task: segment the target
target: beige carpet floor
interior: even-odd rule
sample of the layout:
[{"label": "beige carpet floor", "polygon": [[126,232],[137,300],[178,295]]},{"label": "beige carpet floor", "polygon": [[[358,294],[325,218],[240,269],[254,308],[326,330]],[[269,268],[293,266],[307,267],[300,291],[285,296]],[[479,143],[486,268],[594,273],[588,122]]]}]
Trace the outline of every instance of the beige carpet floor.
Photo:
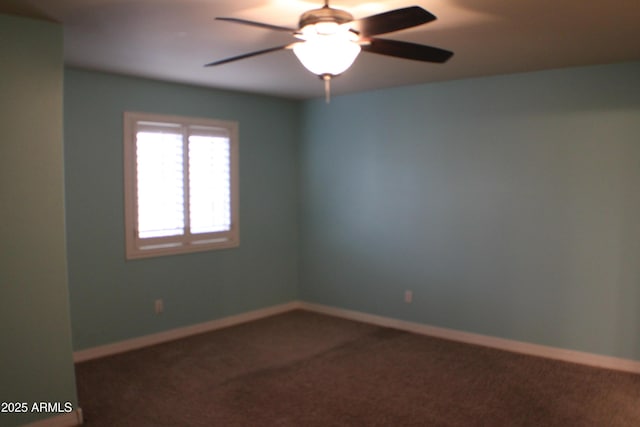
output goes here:
[{"label": "beige carpet floor", "polygon": [[293,312],[136,351],[78,364],[76,369],[79,398],[87,426],[123,427],[134,426],[381,426],[554,426],[563,427],[640,426],[640,375],[605,370],[438,339],[302,311]]}]

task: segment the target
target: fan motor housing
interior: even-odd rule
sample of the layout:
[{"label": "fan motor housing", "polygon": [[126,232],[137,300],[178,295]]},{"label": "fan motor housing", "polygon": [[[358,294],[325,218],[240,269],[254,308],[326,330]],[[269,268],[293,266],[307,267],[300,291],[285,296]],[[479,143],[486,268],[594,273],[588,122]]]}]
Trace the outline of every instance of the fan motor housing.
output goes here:
[{"label": "fan motor housing", "polygon": [[349,13],[345,11],[328,7],[324,7],[319,9],[309,10],[301,15],[299,21],[299,28],[301,29],[308,25],[312,25],[323,22],[331,22],[339,24],[347,23],[353,21],[353,16]]}]

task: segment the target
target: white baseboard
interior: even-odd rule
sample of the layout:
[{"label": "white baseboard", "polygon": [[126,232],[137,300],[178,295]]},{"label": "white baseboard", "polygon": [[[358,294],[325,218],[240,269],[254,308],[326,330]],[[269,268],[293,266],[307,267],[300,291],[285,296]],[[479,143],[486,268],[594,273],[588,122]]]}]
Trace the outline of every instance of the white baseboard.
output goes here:
[{"label": "white baseboard", "polygon": [[24,425],[23,427],[74,427],[79,426],[83,424],[83,419],[82,412],[80,408],[68,413],[58,415],[48,418]]},{"label": "white baseboard", "polygon": [[215,330],[240,324],[300,308],[300,303],[296,301],[274,306],[223,318],[153,334],[114,343],[91,348],[74,352],[73,357],[74,362],[77,363],[138,349],[186,337]]},{"label": "white baseboard", "polygon": [[74,359],[76,363],[129,351],[202,333],[232,326],[297,309],[305,310],[381,326],[394,328],[420,334],[466,343],[479,345],[519,353],[597,367],[640,374],[640,361],[619,358],[541,345],[438,327],[350,310],[298,301],[283,304],[172,330],[74,352]]},{"label": "white baseboard", "polygon": [[437,327],[354,311],[322,305],[301,302],[299,308],[310,311],[381,326],[393,328],[420,334],[466,343],[479,345],[524,354],[575,363],[585,365],[628,372],[640,374],[640,361],[619,358],[535,344],[449,329]]}]

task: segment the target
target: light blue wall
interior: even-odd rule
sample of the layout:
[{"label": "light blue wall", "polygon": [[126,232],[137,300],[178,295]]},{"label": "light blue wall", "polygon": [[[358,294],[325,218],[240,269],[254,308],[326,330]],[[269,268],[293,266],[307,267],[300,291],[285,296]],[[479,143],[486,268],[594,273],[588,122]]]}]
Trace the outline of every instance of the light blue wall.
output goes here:
[{"label": "light blue wall", "polygon": [[[303,112],[301,159],[301,296],[303,300],[471,332],[620,357],[640,360],[640,75],[640,62],[493,77],[393,89],[334,98],[329,106],[320,101],[306,102]],[[402,294],[409,289],[414,291],[414,303],[405,305]]]},{"label": "light blue wall", "polygon": [[[299,103],[281,99],[220,91],[72,69],[67,69],[65,75],[65,147],[69,270],[74,348],[79,350],[291,301],[297,298],[298,265],[297,156],[299,114]],[[122,115],[125,110],[204,117],[238,121],[240,136],[240,247],[226,250],[131,261],[125,261],[123,189]],[[153,303],[156,298],[164,299],[165,311],[161,316],[154,315]]]},{"label": "light blue wall", "polygon": [[[63,89],[63,57],[62,28],[56,24],[0,15],[0,127],[2,134],[0,141],[0,343],[0,402],[25,402],[30,410],[33,402],[71,402],[75,409],[77,403],[72,359],[65,244],[62,105]],[[15,426],[57,414],[29,412],[25,414],[0,413],[0,426]]]},{"label": "light blue wall", "polygon": [[[65,146],[69,267],[74,348],[82,349],[204,321],[301,298],[305,300],[449,328],[577,350],[640,360],[640,197],[636,189],[640,183],[640,62],[456,81],[393,89],[334,98],[328,107],[321,100],[300,102],[199,88],[72,69],[65,76]],[[122,112],[127,110],[210,117],[240,121],[241,161],[241,248],[223,251],[125,262],[124,257],[122,189]],[[160,317],[153,314],[153,299],[164,298],[166,310]],[[402,296],[407,288],[414,291],[414,303],[405,305]]]}]

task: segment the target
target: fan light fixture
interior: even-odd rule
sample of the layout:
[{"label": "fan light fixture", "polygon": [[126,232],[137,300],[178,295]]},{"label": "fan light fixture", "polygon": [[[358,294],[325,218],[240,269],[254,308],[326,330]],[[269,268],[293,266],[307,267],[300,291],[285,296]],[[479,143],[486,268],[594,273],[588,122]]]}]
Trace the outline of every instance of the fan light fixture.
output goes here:
[{"label": "fan light fixture", "polygon": [[354,62],[361,50],[358,40],[358,36],[350,30],[350,26],[346,24],[340,25],[334,22],[321,22],[305,26],[297,37],[304,41],[294,44],[293,50],[297,58],[307,70],[325,79],[327,75],[331,77],[341,74],[347,70]]},{"label": "fan light fixture", "polygon": [[299,31],[293,35],[303,41],[294,43],[292,47],[295,55],[305,68],[325,81],[325,93],[327,104],[330,98],[330,79],[343,73],[351,66],[361,51],[360,38],[356,32],[352,31],[351,24],[353,17],[350,13],[342,10],[330,8],[326,0],[322,8],[308,11],[301,16],[299,22]]},{"label": "fan light fixture", "polygon": [[290,33],[300,41],[260,50],[208,63],[204,66],[216,66],[243,59],[278,51],[291,49],[304,67],[324,81],[327,103],[330,98],[330,82],[332,78],[341,74],[349,69],[361,51],[388,56],[425,62],[444,63],[452,56],[453,52],[435,47],[413,43],[381,38],[375,36],[418,26],[436,20],[435,16],[418,6],[412,6],[381,13],[356,20],[349,12],[329,7],[329,0],[324,0],[324,7],[307,11],[300,16],[297,29],[237,18],[219,17],[215,19],[272,30]]}]

